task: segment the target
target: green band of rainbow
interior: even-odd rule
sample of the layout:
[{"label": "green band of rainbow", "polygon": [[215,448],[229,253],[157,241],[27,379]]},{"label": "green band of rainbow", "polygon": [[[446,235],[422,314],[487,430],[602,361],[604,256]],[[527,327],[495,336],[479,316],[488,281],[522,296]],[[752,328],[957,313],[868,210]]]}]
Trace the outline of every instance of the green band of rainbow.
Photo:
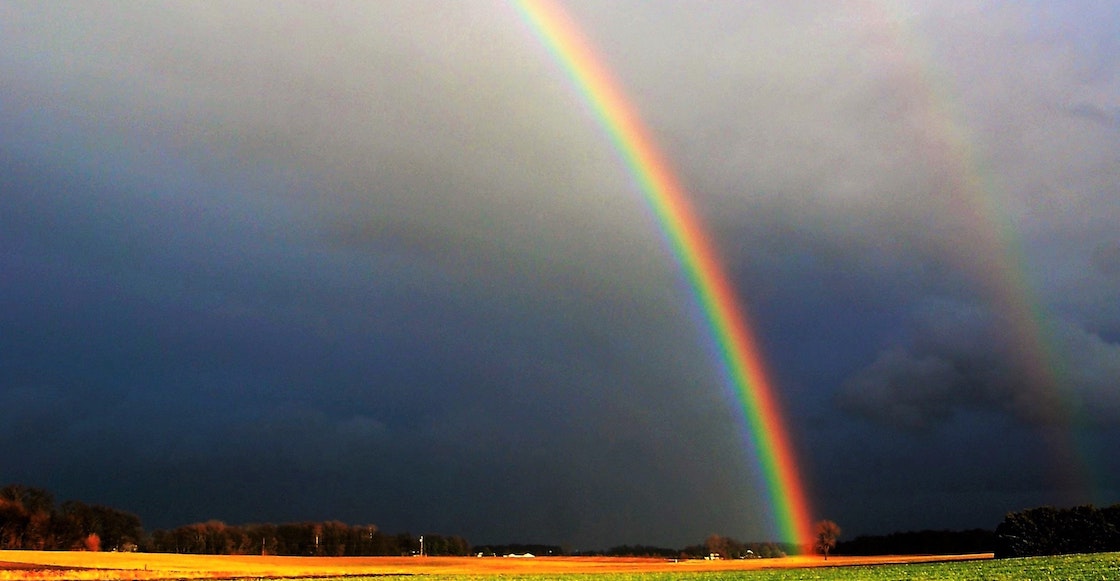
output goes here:
[{"label": "green band of rainbow", "polygon": [[703,227],[690,205],[685,191],[659,152],[633,107],[574,25],[559,7],[548,1],[521,0],[516,3],[522,15],[572,80],[607,132],[654,212],[678,262],[687,276],[720,352],[720,358],[745,415],[751,435],[751,442],[763,472],[775,523],[782,541],[807,546],[810,542],[810,511],[798,471],[796,459],[783,423],[783,418],[746,319],[737,302],[735,292]]}]

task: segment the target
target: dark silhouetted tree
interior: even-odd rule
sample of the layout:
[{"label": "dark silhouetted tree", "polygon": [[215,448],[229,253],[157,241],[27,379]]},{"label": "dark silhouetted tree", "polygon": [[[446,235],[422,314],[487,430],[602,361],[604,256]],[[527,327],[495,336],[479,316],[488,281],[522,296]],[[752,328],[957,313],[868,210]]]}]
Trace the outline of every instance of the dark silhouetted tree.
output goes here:
[{"label": "dark silhouetted tree", "polygon": [[831,550],[836,546],[837,540],[841,532],[840,528],[835,522],[828,520],[824,520],[817,522],[814,526],[814,532],[815,538],[814,545],[814,549],[824,555],[826,561]]}]

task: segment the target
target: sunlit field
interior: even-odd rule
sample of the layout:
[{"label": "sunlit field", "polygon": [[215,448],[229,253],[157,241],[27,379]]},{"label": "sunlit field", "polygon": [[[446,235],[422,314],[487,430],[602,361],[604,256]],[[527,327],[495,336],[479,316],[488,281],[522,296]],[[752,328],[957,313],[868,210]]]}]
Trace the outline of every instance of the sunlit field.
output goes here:
[{"label": "sunlit field", "polygon": [[240,577],[302,577],[412,575],[430,575],[440,577],[501,575],[508,576],[570,575],[633,574],[720,574],[777,569],[853,566],[940,560],[988,560],[992,555],[869,557],[831,557],[827,561],[817,556],[745,560],[671,560],[652,558],[626,558],[540,557],[536,558],[470,557],[309,557],[183,555],[173,554],[28,551],[0,551],[0,579],[187,579],[204,579]]},{"label": "sunlit field", "polygon": [[431,581],[465,579],[477,580],[499,576],[504,580],[545,581],[551,579],[575,581],[661,581],[684,578],[699,581],[732,580],[909,580],[913,581],[968,580],[1108,580],[1120,578],[1120,553],[992,560],[991,554],[947,556],[833,557],[826,561],[819,557],[721,561],[608,558],[431,558],[334,558],[189,555],[20,551],[0,551],[0,580],[48,579],[113,579],[338,578],[357,579],[390,576],[418,576]]},{"label": "sunlit field", "polygon": [[914,580],[969,579],[1120,579],[1120,553],[1038,558],[993,560],[990,554],[945,556],[835,557],[793,557],[773,559],[715,561],[614,558],[464,558],[442,557],[408,558],[365,557],[341,558],[178,555],[170,554],[0,551],[0,579],[182,579],[339,577],[354,578],[397,575],[420,576],[434,580],[496,576],[538,580],[561,578],[571,581],[593,576],[604,581],[642,580],[655,581],[683,576],[697,580],[720,579],[909,579]]}]

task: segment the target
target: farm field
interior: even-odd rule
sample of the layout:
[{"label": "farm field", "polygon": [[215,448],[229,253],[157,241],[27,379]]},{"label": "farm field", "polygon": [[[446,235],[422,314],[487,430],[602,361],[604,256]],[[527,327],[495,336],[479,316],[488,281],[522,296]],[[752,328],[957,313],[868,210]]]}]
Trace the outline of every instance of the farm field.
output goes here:
[{"label": "farm field", "polygon": [[[19,551],[0,551],[0,580],[49,579],[184,579],[342,577],[412,575],[436,579],[496,576],[530,579],[595,577],[606,581],[670,579],[682,576],[703,579],[995,579],[1048,578],[1091,579],[1114,578],[1120,573],[1120,554],[1040,559],[992,560],[990,554],[949,556],[833,557],[827,560],[814,556],[773,559],[715,561],[612,558],[570,558],[562,557],[516,558],[429,557],[419,558],[361,557],[346,558],[178,555],[174,554]],[[1095,572],[1112,573],[1108,576],[1073,576],[1073,572]],[[1036,569],[1042,576],[1022,577],[1019,573]]]},{"label": "farm field", "polygon": [[568,574],[717,573],[753,570],[801,568],[827,566],[832,567],[943,560],[965,560],[990,559],[991,554],[950,556],[833,557],[828,560],[815,556],[749,560],[692,560],[676,561],[654,558],[614,558],[556,557],[519,558],[486,557],[306,557],[186,555],[154,553],[110,553],[31,551],[0,551],[0,579],[113,579],[127,577],[131,579],[196,579],[242,577],[313,577],[365,575],[506,576],[564,575]]},{"label": "farm field", "polygon": [[794,557],[775,559],[711,561],[692,560],[676,562],[659,559],[597,558],[442,558],[390,558],[386,557],[342,558],[176,555],[170,554],[0,551],[0,580],[215,579],[246,578],[368,579],[386,576],[420,576],[426,581],[481,580],[496,576],[504,580],[537,581],[560,579],[567,581],[666,581],[683,578],[697,581],[894,580],[924,581],[1101,580],[1120,579],[1120,553],[993,560],[990,554],[945,556],[832,557],[826,561],[819,557]]}]

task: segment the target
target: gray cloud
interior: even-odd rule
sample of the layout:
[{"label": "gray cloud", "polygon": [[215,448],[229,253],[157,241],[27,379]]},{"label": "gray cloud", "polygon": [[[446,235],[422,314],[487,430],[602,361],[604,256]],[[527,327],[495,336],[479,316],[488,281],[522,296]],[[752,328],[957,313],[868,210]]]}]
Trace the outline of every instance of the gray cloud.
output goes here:
[{"label": "gray cloud", "polygon": [[1075,420],[1115,424],[1120,422],[1120,342],[1107,341],[1097,334],[1067,323],[1063,325],[1056,325],[1055,334],[1059,365],[1063,366],[1059,376],[1066,384],[1064,396],[1070,398]]},{"label": "gray cloud", "polygon": [[847,379],[837,393],[837,403],[843,409],[875,421],[909,429],[929,429],[946,424],[955,412],[979,409],[998,410],[1028,424],[1083,424],[1114,425],[1120,422],[1116,394],[1120,357],[1120,344],[1108,341],[1067,320],[1042,321],[1045,335],[1041,337],[1043,352],[1027,355],[1049,357],[1042,364],[1046,377],[1031,377],[1031,368],[1008,349],[1010,345],[1000,339],[1007,333],[998,327],[1007,323],[982,312],[961,316],[970,310],[951,305],[942,305],[927,312],[915,342],[907,348],[895,346],[881,352],[874,361]]},{"label": "gray cloud", "polygon": [[932,356],[917,358],[898,348],[881,353],[873,363],[845,382],[840,393],[840,405],[862,415],[886,421],[905,428],[915,429],[928,428],[949,416],[954,407],[960,405],[962,376],[954,367],[952,362]]},{"label": "gray cloud", "polygon": [[[97,6],[5,5],[0,13],[0,270],[0,391],[4,474],[55,485],[58,496],[128,502],[158,527],[193,519],[341,518],[376,522],[386,530],[438,527],[483,541],[692,543],[713,531],[754,539],[771,534],[734,399],[722,382],[700,312],[636,186],[585,101],[510,5],[485,3],[381,3]],[[814,2],[673,4],[572,2],[566,6],[625,89],[707,224],[760,337],[807,472],[820,482],[851,481],[854,496],[822,507],[873,506],[879,497],[895,508],[852,515],[849,530],[908,525],[907,490],[943,505],[1046,501],[1045,462],[1027,452],[1050,430],[1076,422],[1089,441],[1114,431],[1120,316],[1117,87],[1115,9],[1095,3],[921,2],[899,4]],[[1013,300],[1027,290],[1062,392],[1042,383],[1019,349]],[[948,472],[916,478],[915,449],[926,457],[961,458]],[[143,491],[127,490],[99,475],[109,457]],[[999,440],[1009,447],[954,455],[963,446]],[[1011,470],[1027,475],[1009,492],[999,476]],[[879,485],[859,480],[901,466]],[[881,423],[900,438],[882,444]]]}]

